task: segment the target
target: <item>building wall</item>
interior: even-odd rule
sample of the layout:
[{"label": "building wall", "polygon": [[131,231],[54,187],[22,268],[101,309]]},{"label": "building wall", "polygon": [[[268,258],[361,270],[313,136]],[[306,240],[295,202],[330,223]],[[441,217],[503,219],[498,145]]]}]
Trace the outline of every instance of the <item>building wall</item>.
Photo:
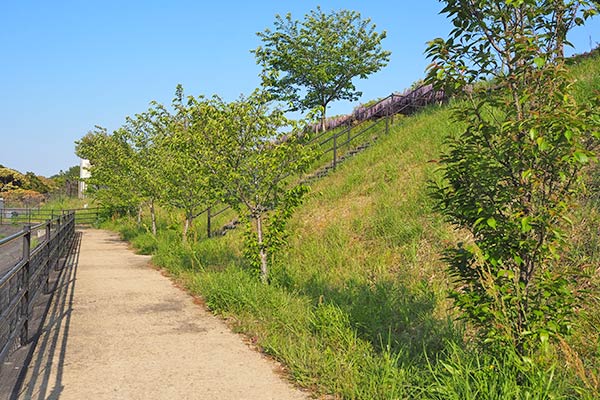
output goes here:
[{"label": "building wall", "polygon": [[89,160],[85,159],[81,159],[80,164],[80,179],[79,183],[78,192],[78,197],[81,198],[85,198],[85,191],[87,186],[85,182],[81,180],[91,177],[91,175],[89,170],[90,164]]}]

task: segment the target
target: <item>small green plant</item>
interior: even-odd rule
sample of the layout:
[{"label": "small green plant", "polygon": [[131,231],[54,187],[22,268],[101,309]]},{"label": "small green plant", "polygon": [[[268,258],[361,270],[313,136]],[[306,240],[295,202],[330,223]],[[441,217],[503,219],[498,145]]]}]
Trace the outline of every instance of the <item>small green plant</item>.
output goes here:
[{"label": "small green plant", "polygon": [[431,383],[423,385],[423,399],[451,400],[542,400],[558,398],[562,398],[568,391],[558,372],[555,367],[543,368],[511,351],[495,356],[475,351],[467,351],[455,345],[448,347],[447,353],[434,364],[430,363],[429,367]]},{"label": "small green plant", "polygon": [[258,241],[252,225],[249,220],[246,224],[244,236],[244,256],[249,261],[251,266],[257,271],[261,271],[262,261],[260,255],[268,253],[271,265],[279,251],[287,244],[287,240],[289,233],[285,228],[294,211],[302,202],[304,196],[309,190],[307,186],[300,185],[294,187],[283,194],[281,201],[278,206],[267,219],[265,228],[265,232],[262,244]]}]

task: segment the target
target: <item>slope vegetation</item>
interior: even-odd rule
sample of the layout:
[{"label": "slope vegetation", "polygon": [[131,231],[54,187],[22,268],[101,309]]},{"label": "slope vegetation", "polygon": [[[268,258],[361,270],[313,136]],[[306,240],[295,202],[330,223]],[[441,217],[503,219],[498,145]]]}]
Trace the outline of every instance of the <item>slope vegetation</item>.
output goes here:
[{"label": "slope vegetation", "polygon": [[[399,398],[524,398],[539,399],[552,397],[595,398],[600,391],[600,350],[597,327],[600,322],[593,312],[581,311],[581,324],[572,341],[564,344],[566,350],[544,366],[531,365],[526,370],[508,354],[505,359],[493,359],[472,352],[468,342],[471,332],[458,321],[446,294],[449,283],[442,258],[444,247],[467,238],[463,233],[455,231],[436,214],[428,194],[428,182],[439,177],[437,160],[444,146],[444,138],[461,130],[446,107],[430,107],[417,115],[396,120],[389,133],[379,132],[376,144],[338,167],[336,172],[314,183],[305,204],[298,210],[290,223],[288,246],[274,261],[271,284],[262,286],[241,258],[241,231],[234,231],[223,237],[199,241],[189,247],[178,244],[175,233],[169,230],[169,216],[163,216],[163,230],[157,240],[136,227],[134,222],[120,221],[118,228],[143,251],[154,253],[154,262],[166,269],[191,292],[201,295],[210,309],[228,319],[236,329],[248,335],[262,350],[283,362],[296,382],[319,393],[354,399]],[[589,305],[589,311],[600,305],[597,298],[600,250],[598,207],[597,170],[590,168],[590,191],[575,216],[577,222],[572,234],[576,241],[571,258],[574,264],[584,265],[588,279],[585,283],[596,295],[596,303]],[[576,88],[581,99],[600,89],[600,59],[595,56],[577,62],[572,72],[580,78]]]}]

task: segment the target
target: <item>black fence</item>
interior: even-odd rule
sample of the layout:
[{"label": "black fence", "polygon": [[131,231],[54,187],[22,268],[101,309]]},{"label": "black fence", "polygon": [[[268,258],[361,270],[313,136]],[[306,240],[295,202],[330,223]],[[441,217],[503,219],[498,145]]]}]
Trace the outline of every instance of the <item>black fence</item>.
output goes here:
[{"label": "black fence", "polygon": [[49,276],[52,269],[60,269],[62,259],[66,257],[70,242],[74,239],[76,215],[74,210],[61,214],[44,222],[33,225],[26,224],[22,230],[0,240],[0,366],[12,351],[28,342],[29,334],[29,328],[34,301],[40,294],[48,291]]},{"label": "black fence", "polygon": [[39,223],[53,219],[67,212],[75,212],[75,225],[92,225],[98,222],[102,209],[100,208],[82,208],[66,210],[49,210],[38,208],[5,208],[0,209],[0,225],[18,225]]}]

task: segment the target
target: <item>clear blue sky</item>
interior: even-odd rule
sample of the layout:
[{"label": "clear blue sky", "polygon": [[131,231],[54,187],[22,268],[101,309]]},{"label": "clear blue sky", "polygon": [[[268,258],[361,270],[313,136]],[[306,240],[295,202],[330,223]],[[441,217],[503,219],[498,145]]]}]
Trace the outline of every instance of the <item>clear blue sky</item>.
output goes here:
[{"label": "clear blue sky", "polygon": [[[47,177],[79,163],[74,153],[74,142],[98,124],[113,131],[123,123],[125,117],[145,110],[152,99],[168,105],[179,82],[183,85],[187,95],[219,95],[228,101],[250,92],[259,85],[259,70],[250,51],[261,43],[255,33],[273,25],[275,14],[291,13],[298,20],[319,4],[325,11],[344,8],[358,11],[388,33],[383,47],[392,51],[391,61],[385,69],[365,80],[356,81],[357,87],[365,93],[359,102],[364,102],[402,90],[421,77],[428,62],[423,55],[426,42],[436,37],[445,37],[450,29],[448,22],[438,14],[442,4],[434,0],[406,1],[311,1],[231,1],[76,0],[5,1],[0,5],[0,164],[25,172],[29,170]],[[591,44],[600,43],[600,22],[597,18],[571,36],[578,52],[588,51]],[[338,103],[332,105],[328,115],[349,113],[356,104]]]}]

